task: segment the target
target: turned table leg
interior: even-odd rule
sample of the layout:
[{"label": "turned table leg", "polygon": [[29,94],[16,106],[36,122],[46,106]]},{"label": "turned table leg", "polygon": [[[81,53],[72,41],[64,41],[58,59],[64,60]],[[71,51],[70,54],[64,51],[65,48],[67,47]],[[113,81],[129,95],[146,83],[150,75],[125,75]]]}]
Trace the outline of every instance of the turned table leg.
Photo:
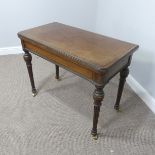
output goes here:
[{"label": "turned table leg", "polygon": [[128,67],[126,68],[124,68],[120,73],[120,80],[118,89],[116,102],[114,108],[117,110],[119,110],[120,99],[121,99],[122,94],[125,82],[127,77],[129,73],[129,71]]},{"label": "turned table leg", "polygon": [[25,53],[24,56],[23,56],[26,63],[29,76],[32,88],[32,96],[36,96],[37,92],[35,86],[33,75],[32,67],[31,60],[32,62],[32,57],[28,50],[24,50]]},{"label": "turned table leg", "polygon": [[93,95],[94,101],[94,110],[93,123],[93,127],[91,132],[92,136],[95,140],[98,138],[97,133],[97,127],[99,115],[100,109],[100,107],[102,103],[102,101],[104,97],[103,87],[101,86],[95,86],[96,88]]},{"label": "turned table leg", "polygon": [[57,65],[55,65],[56,70],[56,74],[55,78],[58,80],[59,80],[59,66]]}]

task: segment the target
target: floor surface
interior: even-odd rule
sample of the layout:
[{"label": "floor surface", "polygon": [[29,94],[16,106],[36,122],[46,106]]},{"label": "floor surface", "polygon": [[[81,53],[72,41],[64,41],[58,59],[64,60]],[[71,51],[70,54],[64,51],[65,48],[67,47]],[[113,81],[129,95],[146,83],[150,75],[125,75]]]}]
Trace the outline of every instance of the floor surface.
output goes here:
[{"label": "floor surface", "polygon": [[98,127],[99,135],[99,139],[95,142],[90,135],[90,131],[92,127],[93,107],[93,101],[92,94],[94,90],[94,86],[87,81],[60,68],[61,81],[57,81],[55,78],[55,67],[53,64],[33,55],[33,65],[36,87],[39,91],[37,97],[32,97],[29,79],[25,63],[21,55],[10,55],[6,56],[0,56],[0,155],[155,155],[155,116],[147,107],[139,97],[126,85],[121,102],[121,112],[116,112],[113,108],[116,97],[119,77],[117,75],[105,88],[105,97],[101,109]]}]

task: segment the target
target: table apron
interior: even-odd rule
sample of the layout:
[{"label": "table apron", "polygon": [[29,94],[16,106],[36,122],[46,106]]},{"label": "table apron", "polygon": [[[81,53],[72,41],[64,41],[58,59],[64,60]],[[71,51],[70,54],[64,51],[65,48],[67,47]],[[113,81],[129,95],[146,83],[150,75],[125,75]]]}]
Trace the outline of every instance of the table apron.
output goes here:
[{"label": "table apron", "polygon": [[54,52],[50,52],[34,45],[26,42],[24,42],[24,49],[26,49],[31,52],[38,56],[43,58],[60,66],[63,68],[64,68],[88,80],[93,81],[93,73],[94,75],[93,71],[88,68],[86,68],[83,66],[81,66],[81,65],[74,62],[64,57],[62,57],[58,55],[57,56]]},{"label": "table apron", "polygon": [[58,55],[55,52],[49,51],[38,46],[32,44],[26,41],[24,41],[23,44],[22,43],[24,49],[26,49],[31,52],[38,56],[43,58],[51,62],[60,66],[65,69],[70,71],[85,79],[90,81],[91,82],[96,85],[104,85],[109,82],[110,79],[119,72],[119,71],[130,63],[131,56],[132,56],[131,54],[126,56],[116,63],[110,67],[104,72],[100,72],[92,70],[88,68],[87,67],[75,62],[75,61],[69,59],[69,58]]}]

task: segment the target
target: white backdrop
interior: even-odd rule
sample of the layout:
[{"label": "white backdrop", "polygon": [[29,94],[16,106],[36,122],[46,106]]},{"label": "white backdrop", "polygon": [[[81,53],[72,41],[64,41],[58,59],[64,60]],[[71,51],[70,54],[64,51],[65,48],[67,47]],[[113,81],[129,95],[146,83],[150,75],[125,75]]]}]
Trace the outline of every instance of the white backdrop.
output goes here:
[{"label": "white backdrop", "polygon": [[115,37],[121,39],[135,43],[139,44],[140,46],[139,50],[136,53],[133,57],[132,65],[131,69],[131,73],[134,78],[149,92],[149,94],[155,98],[155,8],[155,1],[153,0],[145,1],[147,0],[131,0],[127,1],[123,0],[99,0],[98,7],[96,30],[97,32]]},{"label": "white backdrop", "polygon": [[0,3],[0,48],[5,47],[14,46],[18,46],[20,42],[19,41],[17,37],[16,33],[21,30],[40,25],[55,21],[57,21],[76,26],[89,30],[93,31],[95,27],[94,27],[96,19],[96,8],[97,2],[93,0],[1,0]]}]

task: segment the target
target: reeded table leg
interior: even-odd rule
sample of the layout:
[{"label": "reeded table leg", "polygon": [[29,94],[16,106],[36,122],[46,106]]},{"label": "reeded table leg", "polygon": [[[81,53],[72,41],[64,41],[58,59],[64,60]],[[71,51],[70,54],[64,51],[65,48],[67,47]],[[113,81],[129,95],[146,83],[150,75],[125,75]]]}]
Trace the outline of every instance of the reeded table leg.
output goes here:
[{"label": "reeded table leg", "polygon": [[56,77],[55,77],[58,81],[59,79],[59,66],[57,65],[55,65],[56,69]]},{"label": "reeded table leg", "polygon": [[33,74],[31,60],[32,62],[32,57],[30,53],[26,50],[23,51],[25,52],[24,56],[23,56],[27,66],[27,68],[29,75],[30,80],[32,88],[32,96],[36,96],[37,93],[34,82]]},{"label": "reeded table leg", "polygon": [[95,140],[98,138],[97,133],[97,127],[99,115],[100,109],[100,107],[102,103],[102,101],[104,97],[103,87],[101,86],[95,86],[96,88],[93,95],[94,101],[94,110],[93,123],[93,127],[91,132],[92,136]]},{"label": "reeded table leg", "polygon": [[114,108],[117,110],[119,110],[120,99],[121,99],[122,94],[125,82],[127,77],[129,73],[129,71],[128,67],[126,68],[124,68],[120,73],[120,80],[118,89],[116,102]]}]

